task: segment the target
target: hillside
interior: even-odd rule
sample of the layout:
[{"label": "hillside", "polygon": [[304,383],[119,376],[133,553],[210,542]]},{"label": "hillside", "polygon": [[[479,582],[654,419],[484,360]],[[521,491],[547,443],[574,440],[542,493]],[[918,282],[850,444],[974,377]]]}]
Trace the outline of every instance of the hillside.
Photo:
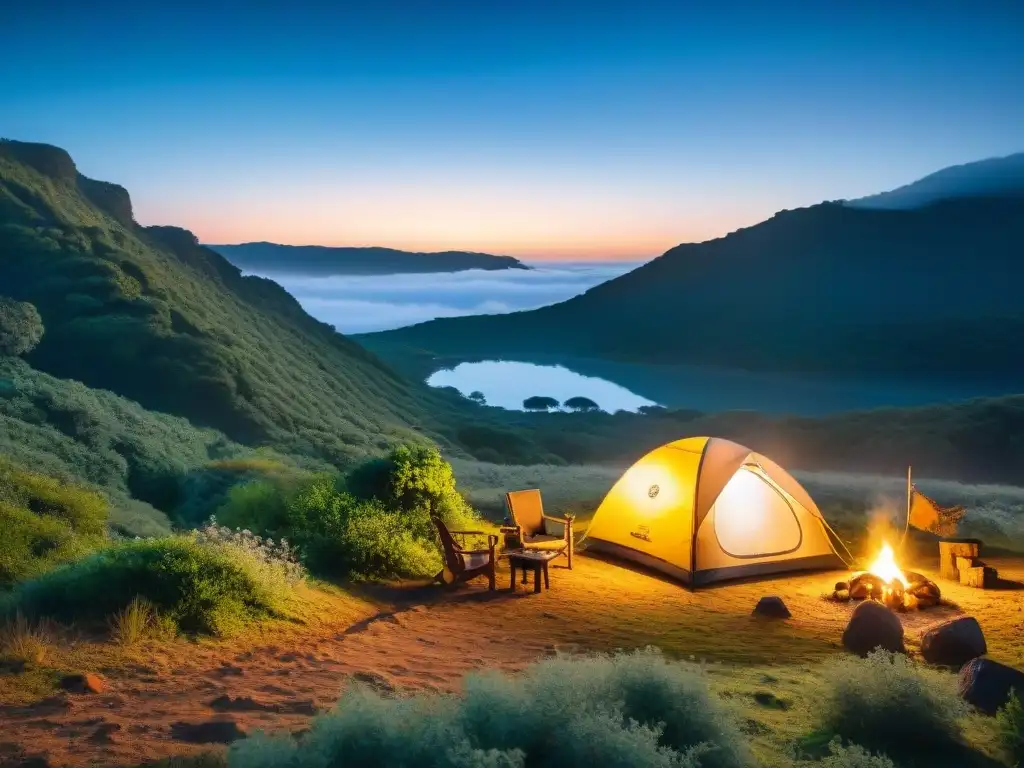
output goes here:
[{"label": "hillside", "polygon": [[264,274],[285,274],[315,276],[453,272],[475,269],[483,270],[530,269],[513,257],[471,252],[453,251],[423,253],[376,247],[335,247],[311,245],[296,246],[262,242],[254,242],[232,245],[210,245],[204,246],[223,256],[236,266],[248,272]]},{"label": "hillside", "polygon": [[175,414],[249,444],[264,443],[341,463],[399,440],[417,439],[419,431],[433,432],[428,388],[408,383],[363,348],[307,315],[292,297],[271,280],[244,276],[220,255],[200,245],[190,232],[172,227],[141,227],[133,221],[130,196],[122,187],[82,177],[68,153],[48,145],[0,141],[0,294],[36,304],[46,330],[41,344],[29,355],[28,362],[41,371],[125,396],[152,410]]},{"label": "hillside", "polygon": [[916,181],[893,190],[846,202],[848,206],[887,209],[910,209],[930,204],[942,199],[1013,194],[1024,194],[1024,152],[1004,157],[988,159],[945,168]]},{"label": "hillside", "polygon": [[458,356],[501,356],[547,353],[651,363],[692,363],[751,370],[916,377],[939,375],[1007,380],[1014,386],[1024,385],[1024,361],[1017,352],[1024,330],[1024,314],[1019,287],[1024,274],[1020,245],[1024,240],[1024,195],[1020,196],[946,200],[918,210],[874,210],[829,203],[780,213],[759,224],[704,243],[681,245],[643,266],[565,302],[533,311],[500,315],[445,319],[357,338],[372,349],[398,357],[407,350]]}]

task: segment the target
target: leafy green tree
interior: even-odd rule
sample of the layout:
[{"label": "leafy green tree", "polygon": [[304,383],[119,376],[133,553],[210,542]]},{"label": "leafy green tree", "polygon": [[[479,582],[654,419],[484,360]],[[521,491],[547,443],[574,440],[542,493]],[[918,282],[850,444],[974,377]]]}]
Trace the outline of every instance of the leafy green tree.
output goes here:
[{"label": "leafy green tree", "polygon": [[588,398],[580,396],[576,396],[568,399],[564,402],[564,406],[576,412],[593,412],[601,409],[595,401]]},{"label": "leafy green tree", "polygon": [[7,297],[0,297],[0,355],[15,356],[23,355],[35,348],[41,339],[44,331],[42,320],[35,306],[31,303],[16,301]]},{"label": "leafy green tree", "polygon": [[485,395],[479,391],[473,391],[468,395],[468,399],[481,405],[486,405],[486,400]]},{"label": "leafy green tree", "polygon": [[523,405],[524,409],[532,411],[549,411],[559,407],[559,401],[553,398],[544,396],[533,396],[523,400]]}]

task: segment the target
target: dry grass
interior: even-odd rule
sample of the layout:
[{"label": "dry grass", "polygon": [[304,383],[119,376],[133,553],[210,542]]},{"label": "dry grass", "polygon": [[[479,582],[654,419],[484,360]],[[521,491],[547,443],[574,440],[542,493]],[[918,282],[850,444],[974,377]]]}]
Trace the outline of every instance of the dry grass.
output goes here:
[{"label": "dry grass", "polygon": [[38,666],[44,664],[51,653],[55,640],[55,633],[52,626],[44,620],[33,623],[18,611],[12,618],[6,621],[0,629],[0,658],[9,661],[20,662]]},{"label": "dry grass", "polygon": [[111,616],[108,620],[111,639],[117,644],[126,647],[133,646],[149,635],[155,627],[157,615],[151,604],[140,596],[135,596],[125,608]]}]

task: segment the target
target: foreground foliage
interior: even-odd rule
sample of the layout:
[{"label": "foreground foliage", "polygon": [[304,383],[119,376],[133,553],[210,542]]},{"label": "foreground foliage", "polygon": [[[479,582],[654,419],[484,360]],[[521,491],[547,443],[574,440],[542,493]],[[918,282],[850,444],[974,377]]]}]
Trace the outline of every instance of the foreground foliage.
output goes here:
[{"label": "foreground foliage", "polygon": [[1007,703],[997,714],[998,735],[1001,747],[1014,766],[1024,765],[1024,706],[1021,702],[1020,696],[1022,692],[1013,691]]},{"label": "foreground foliage", "polygon": [[491,673],[469,676],[462,697],[423,695],[404,699],[384,698],[359,686],[346,692],[334,712],[315,721],[311,731],[298,743],[288,738],[259,736],[233,746],[228,764],[242,768],[326,768],[337,765],[429,766],[435,768],[608,766],[694,768],[737,768],[753,763],[735,722],[709,691],[701,669],[697,665],[669,662],[653,649],[626,654],[572,660],[558,659],[539,662],[518,678]]},{"label": "foreground foliage", "polygon": [[901,654],[894,654],[878,649],[864,659],[850,655],[835,656],[824,668],[826,683],[821,692],[818,704],[818,730],[808,743],[838,737],[912,764],[931,765],[937,757],[944,758],[958,754],[963,748],[961,721],[968,711],[967,705],[957,696],[954,677],[916,663]]},{"label": "foreground foliage", "polygon": [[98,624],[124,611],[139,597],[176,628],[184,632],[223,635],[240,629],[245,623],[285,613],[291,587],[288,571],[280,564],[263,559],[239,546],[201,541],[194,537],[178,536],[117,544],[19,585],[7,600],[7,612],[20,611],[30,617],[48,617],[64,623],[79,622]]}]

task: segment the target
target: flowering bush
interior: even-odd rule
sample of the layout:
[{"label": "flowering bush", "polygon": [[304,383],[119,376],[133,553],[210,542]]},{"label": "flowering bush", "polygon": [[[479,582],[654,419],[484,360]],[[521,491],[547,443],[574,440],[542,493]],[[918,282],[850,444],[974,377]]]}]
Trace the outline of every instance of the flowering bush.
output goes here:
[{"label": "flowering bush", "polygon": [[196,538],[200,543],[234,548],[267,566],[280,569],[289,583],[294,584],[304,579],[306,575],[305,569],[300,561],[298,550],[283,537],[276,541],[272,538],[259,536],[247,529],[232,529],[218,524],[215,516],[211,516],[205,525],[194,533]]}]

